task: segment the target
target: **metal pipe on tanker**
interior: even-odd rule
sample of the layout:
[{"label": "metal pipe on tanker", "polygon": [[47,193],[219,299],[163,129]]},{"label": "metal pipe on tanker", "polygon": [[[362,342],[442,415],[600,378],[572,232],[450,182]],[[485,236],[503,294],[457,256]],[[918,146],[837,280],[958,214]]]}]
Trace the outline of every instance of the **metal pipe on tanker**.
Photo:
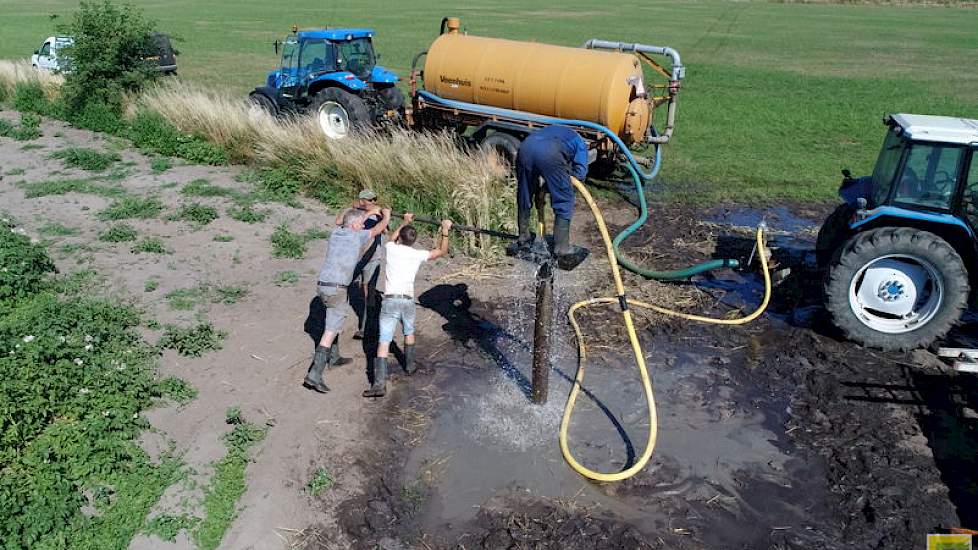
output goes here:
[{"label": "metal pipe on tanker", "polygon": [[[604,49],[618,51],[640,52],[666,56],[670,58],[672,62],[671,79],[673,83],[677,83],[685,77],[685,68],[682,64],[679,52],[670,47],[656,46],[634,43],[619,42],[591,39],[584,43],[585,49]],[[674,131],[677,105],[677,94],[672,93],[668,103],[666,124],[661,134],[657,136],[649,136],[646,141],[657,145],[667,143],[670,139]]]}]

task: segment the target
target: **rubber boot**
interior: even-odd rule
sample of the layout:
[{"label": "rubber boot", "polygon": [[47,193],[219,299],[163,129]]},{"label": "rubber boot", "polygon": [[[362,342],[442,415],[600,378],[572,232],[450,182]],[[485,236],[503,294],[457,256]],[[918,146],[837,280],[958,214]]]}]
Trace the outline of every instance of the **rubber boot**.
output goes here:
[{"label": "rubber boot", "polygon": [[415,361],[415,345],[411,344],[410,346],[406,344],[404,349],[405,361],[404,367],[407,374],[413,374],[417,369]]},{"label": "rubber boot", "polygon": [[531,210],[518,210],[517,216],[518,232],[518,240],[507,247],[507,254],[514,257],[524,250],[528,250],[532,243],[534,238],[533,234],[530,230],[531,214]]},{"label": "rubber boot", "polygon": [[371,387],[363,392],[363,397],[384,397],[386,393],[387,361],[385,357],[378,357],[374,359],[374,381]]},{"label": "rubber boot", "polygon": [[338,340],[339,342],[339,335],[337,335],[330,347],[329,358],[329,367],[332,368],[348,364],[352,362],[352,358],[342,357],[340,354]]},{"label": "rubber boot", "polygon": [[322,346],[317,346],[314,356],[313,362],[304,380],[303,385],[318,392],[323,393],[330,391],[323,379],[323,372],[330,359],[330,350]]},{"label": "rubber boot", "polygon": [[559,217],[556,217],[554,223],[554,254],[557,259],[558,268],[565,270],[571,270],[581,263],[587,257],[588,253],[587,249],[570,245],[570,233],[571,220]]}]

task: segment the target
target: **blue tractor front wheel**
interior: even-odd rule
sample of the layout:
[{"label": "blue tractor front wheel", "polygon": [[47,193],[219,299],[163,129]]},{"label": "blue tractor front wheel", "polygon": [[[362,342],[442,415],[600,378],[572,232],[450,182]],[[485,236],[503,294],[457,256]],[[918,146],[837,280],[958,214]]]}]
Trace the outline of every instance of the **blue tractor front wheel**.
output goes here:
[{"label": "blue tractor front wheel", "polygon": [[365,102],[359,97],[340,88],[330,87],[322,90],[316,94],[308,109],[308,113],[314,118],[326,137],[333,139],[342,139],[371,125],[371,118]]}]

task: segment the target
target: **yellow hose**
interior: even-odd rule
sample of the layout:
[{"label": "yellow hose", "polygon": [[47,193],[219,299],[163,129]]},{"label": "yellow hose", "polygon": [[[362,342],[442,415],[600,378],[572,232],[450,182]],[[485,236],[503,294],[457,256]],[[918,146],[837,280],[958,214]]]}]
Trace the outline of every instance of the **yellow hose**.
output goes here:
[{"label": "yellow hose", "polygon": [[[612,241],[601,213],[587,189],[580,181],[572,177],[571,181],[577,190],[584,198],[592,212],[604,242],[614,281],[617,296],[593,298],[576,303],[569,308],[568,316],[578,342],[579,354],[578,370],[562,416],[559,434],[559,443],[564,458],[573,469],[585,477],[599,481],[620,481],[635,475],[647,464],[654,450],[657,434],[657,419],[653,390],[644,355],[634,327],[630,310],[624,304],[694,321],[724,325],[738,325],[747,323],[759,317],[768,306],[771,295],[771,281],[764,244],[763,227],[757,230],[756,241],[765,284],[764,296],[761,304],[752,314],[736,319],[720,319],[684,313],[627,298],[614,252]],[[593,305],[615,303],[621,306],[624,321],[645,393],[649,417],[649,431],[645,450],[632,466],[619,472],[603,473],[588,469],[575,459],[568,446],[567,434],[572,414],[584,377],[586,357],[586,344],[574,313],[579,309]]]}]

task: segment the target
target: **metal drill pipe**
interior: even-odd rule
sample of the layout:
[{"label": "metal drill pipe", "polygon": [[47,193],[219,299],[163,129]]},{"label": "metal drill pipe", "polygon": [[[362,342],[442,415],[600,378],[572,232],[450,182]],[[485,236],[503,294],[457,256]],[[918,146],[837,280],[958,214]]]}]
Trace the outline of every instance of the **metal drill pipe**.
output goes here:
[{"label": "metal drill pipe", "polygon": [[[477,234],[483,234],[500,238],[514,240],[519,239],[517,235],[507,233],[494,230],[459,224],[453,224],[451,229],[457,230],[473,232]],[[434,225],[440,225],[442,221],[427,217],[414,215],[414,221]],[[392,217],[403,218],[405,214],[399,213],[391,213]]]}]

